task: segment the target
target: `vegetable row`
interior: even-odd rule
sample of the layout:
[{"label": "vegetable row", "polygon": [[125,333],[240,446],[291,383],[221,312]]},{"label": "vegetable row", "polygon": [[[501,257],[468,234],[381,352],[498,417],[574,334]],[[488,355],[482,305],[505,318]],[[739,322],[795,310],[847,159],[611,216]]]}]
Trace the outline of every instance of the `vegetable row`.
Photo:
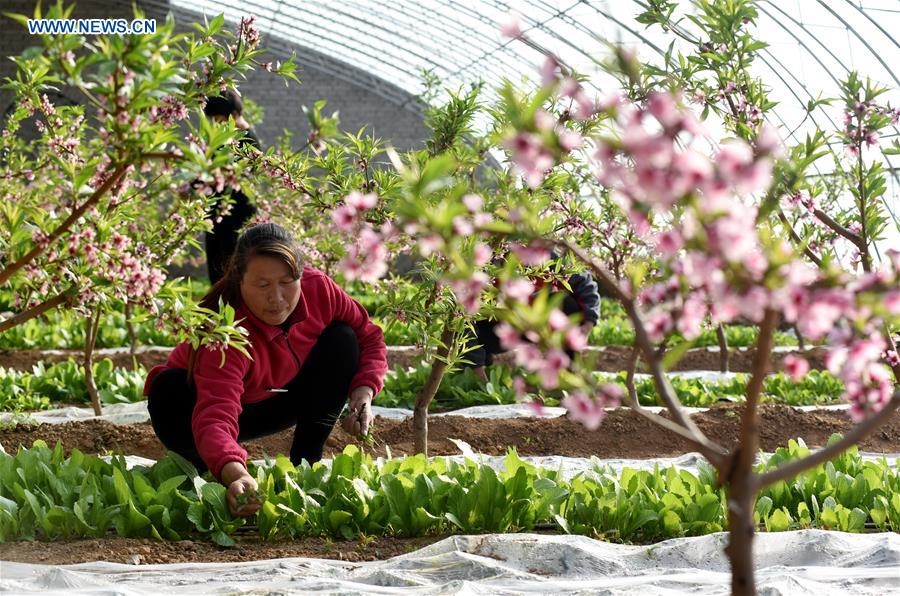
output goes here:
[{"label": "vegetable row", "polygon": [[[0,368],[0,411],[15,412],[48,409],[56,402],[89,402],[82,366],[70,360],[51,364],[40,363],[27,372]],[[525,372],[500,365],[487,368],[488,378],[486,383],[467,368],[449,373],[443,381],[431,406],[432,411],[447,411],[479,405],[516,404],[517,398],[513,383],[514,376]],[[797,384],[780,372],[766,377],[762,400],[789,405],[815,405],[833,403],[840,399],[844,390],[842,382],[828,372],[813,370]],[[688,407],[708,407],[720,402],[739,401],[743,397],[749,378],[748,374],[738,373],[732,376],[716,380],[671,375],[670,380],[681,402]],[[131,403],[144,399],[142,392],[146,371],[140,366],[133,370],[115,367],[111,360],[104,359],[94,364],[94,374],[102,404]],[[396,368],[386,377],[384,390],[376,397],[375,406],[412,408],[418,391],[424,386],[430,371],[428,363],[421,362],[413,369]],[[641,405],[661,405],[652,378],[642,377],[635,380],[635,388]],[[603,381],[616,383],[625,388],[625,373],[615,375],[598,373],[598,378]],[[546,405],[557,405],[562,395],[557,392],[546,392],[540,397]]]},{"label": "vegetable row", "polygon": [[[644,542],[723,531],[727,523],[725,492],[716,485],[713,468],[701,465],[698,473],[657,466],[651,471],[626,468],[617,473],[597,460],[590,470],[565,481],[558,471],[533,467],[510,451],[500,472],[483,463],[420,456],[377,461],[350,445],[329,464],[295,466],[282,456],[250,469],[259,483],[263,506],[252,518],[235,518],[228,512],[223,485],[198,475],[188,462],[172,454],[149,467],[135,466],[128,470],[123,457],[113,457],[110,462],[74,451],[66,458],[61,444],[52,449],[38,440],[31,449],[20,448],[15,455],[0,454],[0,541],[41,538],[103,537],[111,530],[122,536],[175,540],[200,537],[231,546],[238,528],[254,523],[259,536],[268,540],[316,536],[350,537],[379,535],[414,536],[451,533],[515,532],[546,528],[622,542]],[[900,474],[885,460],[864,462],[853,448],[836,459],[760,493],[756,506],[756,522],[770,531],[812,527],[854,532],[870,528],[886,531],[900,530]],[[757,469],[766,469],[807,453],[802,441],[792,441]]]}]

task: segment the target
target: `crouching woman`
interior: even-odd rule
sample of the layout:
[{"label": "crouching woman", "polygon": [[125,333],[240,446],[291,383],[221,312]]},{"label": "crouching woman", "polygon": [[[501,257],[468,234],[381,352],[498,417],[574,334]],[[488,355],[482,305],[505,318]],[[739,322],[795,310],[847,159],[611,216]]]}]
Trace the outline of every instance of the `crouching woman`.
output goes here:
[{"label": "crouching woman", "polygon": [[241,326],[248,331],[252,360],[234,348],[225,348],[225,362],[221,365],[221,351],[193,350],[188,341],[177,346],[164,364],[151,369],[144,387],[153,430],[166,448],[188,458],[200,470],[209,469],[227,488],[227,497],[232,513],[243,516],[253,514],[260,506],[252,501],[238,508],[236,496],[259,487],[246,468],[247,453],[239,443],[294,427],[289,459],[297,465],[302,458],[312,464],[322,458],[324,444],[349,397],[351,431],[365,435],[372,419],[371,400],[381,390],[387,368],[385,343],[381,329],[370,321],[364,308],[321,271],[303,266],[295,244],[287,231],[271,223],[248,228],[240,237],[224,277],[213,286],[200,304],[217,310],[220,297],[235,310]]}]

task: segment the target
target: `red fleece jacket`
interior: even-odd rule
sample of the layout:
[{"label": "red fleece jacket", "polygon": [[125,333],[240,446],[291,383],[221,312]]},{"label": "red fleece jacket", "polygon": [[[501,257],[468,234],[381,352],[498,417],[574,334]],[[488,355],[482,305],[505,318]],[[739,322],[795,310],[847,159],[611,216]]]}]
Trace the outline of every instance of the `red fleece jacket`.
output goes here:
[{"label": "red fleece jacket", "polygon": [[[236,307],[236,319],[243,319],[240,325],[249,332],[251,360],[233,348],[226,348],[224,366],[220,366],[222,352],[200,348],[194,367],[194,381],[197,393],[197,400],[192,419],[192,428],[199,454],[214,475],[219,479],[222,467],[231,461],[246,462],[247,452],[238,443],[238,418],[244,404],[259,402],[278,394],[270,389],[282,388],[296,376],[322,331],[333,321],[344,321],[356,332],[360,348],[360,362],[358,371],[351,382],[350,391],[362,386],[371,387],[376,394],[382,389],[387,367],[385,342],[381,328],[371,322],[365,309],[342,290],[335,282],[322,272],[305,266],[301,280],[301,297],[289,320],[289,332],[261,321],[242,305]],[[191,345],[186,342],[176,346],[164,365],[155,366],[149,373],[143,390],[146,396],[156,374],[167,368],[187,368]],[[312,394],[302,399],[316,399]]]}]

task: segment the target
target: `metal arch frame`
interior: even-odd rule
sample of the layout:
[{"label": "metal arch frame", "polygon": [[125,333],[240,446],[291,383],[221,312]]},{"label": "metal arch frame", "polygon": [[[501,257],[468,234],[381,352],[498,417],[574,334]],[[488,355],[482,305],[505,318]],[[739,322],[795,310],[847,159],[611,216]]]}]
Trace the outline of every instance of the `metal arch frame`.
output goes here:
[{"label": "metal arch frame", "polygon": [[[316,30],[297,25],[289,26],[284,26],[277,22],[272,20],[268,29],[270,37],[274,35],[285,39],[299,47],[304,47],[328,55],[328,53],[308,44],[293,42],[289,40],[288,36],[292,30],[323,39],[329,44],[347,49],[349,54],[355,53],[369,59],[372,64],[379,64],[378,57],[362,50],[358,47],[350,46],[344,41],[345,37],[335,36],[330,31],[326,29]],[[238,12],[229,0],[220,1],[219,6],[227,6],[230,11]],[[414,73],[407,71],[399,65],[393,65],[394,69],[414,78]],[[247,4],[254,8],[259,6],[254,0],[245,0]],[[350,65],[357,70],[360,68],[343,60],[343,66]],[[362,47],[370,50],[371,46],[362,46]],[[334,58],[337,62],[341,62],[338,58]],[[319,17],[318,13],[312,13]]]},{"label": "metal arch frame", "polygon": [[[447,73],[447,78],[464,82],[473,78],[472,69],[481,68],[475,76],[492,82],[505,76],[504,71],[525,72],[532,61],[516,51],[510,42],[496,42],[484,33],[489,28],[497,29],[496,19],[462,2],[443,0],[436,8],[426,4],[407,3],[389,7],[384,0],[377,0],[380,7],[397,10],[414,19],[419,15],[428,15],[431,20],[453,30],[453,36],[443,36],[433,27],[422,37],[452,40],[434,43],[448,50],[439,61],[429,56],[427,51],[416,51],[415,39],[398,31],[393,33],[383,19],[365,22],[368,26],[386,34],[384,47],[366,42],[364,32],[355,23],[364,22],[357,15],[333,7],[297,6],[286,0],[270,3],[259,1],[214,0],[205,2],[199,7],[180,6],[186,11],[207,14],[218,9],[230,10],[233,18],[248,7],[267,16],[271,43],[284,47],[306,48],[310,53],[303,62],[315,68],[328,69],[331,74],[351,83],[375,88],[378,94],[396,102],[398,96],[405,96],[397,103],[407,103],[414,92],[406,91],[411,81],[417,78],[422,68],[431,67]],[[643,34],[611,13],[609,9],[583,0],[559,7],[537,0],[531,3],[548,17],[523,15],[523,21],[590,60],[591,56],[573,44],[561,31],[547,26],[554,19],[593,38],[599,38],[594,32],[569,14],[576,6],[586,6],[660,55],[665,53]],[[810,89],[793,73],[783,74],[784,66],[773,52],[764,49],[759,59],[788,89],[798,103],[803,104],[800,93],[812,96]],[[783,29],[834,79],[833,73],[802,38],[774,16],[774,9],[797,25],[795,20],[769,0],[772,9],[762,11]],[[836,19],[876,57],[892,78],[900,84],[895,73],[859,32],[822,0],[817,3]],[[291,16],[308,11],[327,25],[316,28],[305,27]],[[353,46],[344,41],[346,34],[329,33],[329,23],[362,33]],[[289,41],[292,30],[322,40],[324,48],[318,49],[310,44]],[[359,58],[362,65],[348,69],[338,56],[343,49]],[[449,46],[454,43],[479,53],[465,62]],[[844,0],[885,35],[884,28],[852,0]],[[805,33],[817,41],[837,63],[846,69],[846,64],[802,25]],[[489,5],[500,13],[509,9],[508,3],[494,0]],[[389,84],[393,72],[401,77],[400,84]],[[391,34],[405,43],[391,47]],[[478,26],[466,28],[462,15]],[[645,9],[647,3],[634,0],[634,4]],[[380,17],[373,12],[364,8],[365,14]],[[775,109],[772,114],[786,125]],[[895,46],[900,46],[896,40],[887,35]],[[813,114],[810,119],[817,125],[817,116]],[[418,66],[419,72],[412,72],[412,65]],[[534,51],[541,52],[543,48],[533,46]],[[340,18],[349,18],[351,22],[341,22]],[[788,79],[795,81],[794,85],[788,85]],[[455,11],[461,18],[452,18]],[[165,6],[174,9],[170,1]],[[376,75],[365,72],[370,68]]]},{"label": "metal arch frame", "polygon": [[[266,48],[285,59],[294,52],[298,62],[351,84],[363,87],[386,100],[418,115],[423,114],[423,107],[408,91],[381,78],[367,73],[359,68],[336,59],[326,53],[306,45],[290,41],[284,36],[267,32]],[[173,6],[168,0],[162,4],[157,0],[142,0],[142,3],[148,4],[177,13],[194,14],[209,16],[205,11],[207,2],[201,9],[192,9],[185,6]],[[230,2],[215,6],[210,6],[211,11],[224,6],[234,11],[234,7]],[[354,76],[346,76],[348,69]],[[267,9],[278,15],[278,10]]]},{"label": "metal arch frame", "polygon": [[[787,13],[770,0],[767,3],[800,28],[811,38],[822,47],[847,74],[850,70],[843,60],[837,56],[816,36],[809,31],[803,23],[799,22],[792,16]],[[761,7],[760,8],[763,12],[792,36],[822,68],[835,83],[839,86],[840,82],[831,69],[826,66],[816,53],[812,52],[800,38],[796,36],[792,30],[784,26],[781,20],[773,17]],[[900,174],[897,167],[892,164],[890,158],[882,149],[881,153],[888,167],[886,169],[891,172],[891,176],[895,181],[900,180]],[[900,135],[900,131],[897,126],[893,126],[895,133],[894,135],[885,135],[886,139],[895,136]],[[811,94],[806,86],[800,83],[810,96]],[[891,211],[892,216],[897,220],[896,215]],[[894,44],[900,46],[895,40]]]},{"label": "metal arch frame", "polygon": [[845,0],[848,4],[859,12],[877,28],[884,34],[886,38],[894,43],[894,45],[900,48],[900,43],[884,29],[881,26],[881,25],[859,6],[855,5],[851,0]]},{"label": "metal arch frame", "polygon": [[[421,44],[413,43],[395,44],[387,43],[383,47],[372,44],[367,44],[368,48],[376,49],[390,56],[401,58],[404,52],[427,63],[430,58],[413,50],[413,48]],[[390,34],[397,38],[412,43],[411,39],[399,32],[391,31],[382,26],[371,21],[366,21],[355,15],[336,9],[337,3],[327,3],[322,10],[332,12],[341,17],[345,17],[353,21],[359,21],[370,27]],[[328,22],[358,30],[360,29],[346,22],[342,22],[321,12],[309,11],[309,13]],[[279,8],[285,5],[284,0],[279,0],[278,4]],[[372,11],[366,11],[366,15],[371,15]]]},{"label": "metal arch frame", "polygon": [[818,0],[818,3],[822,6],[843,24],[847,30],[855,36],[883,66],[888,74],[892,77],[896,85],[900,88],[900,79],[881,57],[857,31],[844,20],[844,18],[837,13],[822,0]]},{"label": "metal arch frame", "polygon": [[[497,43],[480,31],[475,30],[466,32],[460,27],[461,21],[451,21],[445,25],[452,25],[454,29],[460,33],[460,36],[454,36],[452,39],[457,42],[462,42],[465,38],[461,36],[467,34],[485,39],[490,39],[492,43]],[[414,4],[411,6],[417,10],[417,14],[424,16],[431,15],[435,18],[439,18],[440,14],[422,4]],[[495,66],[491,65],[485,65],[485,69],[489,70],[495,81],[499,81],[503,78]],[[503,61],[500,66],[520,68],[522,64],[518,64],[508,61]],[[401,10],[408,16],[415,18],[415,16],[407,11],[411,5],[404,5]],[[458,69],[451,71],[445,67],[442,67],[449,73],[447,77],[449,80]],[[373,0],[380,6],[389,7],[383,0]],[[453,47],[448,43],[443,44],[449,48]],[[488,46],[479,46],[479,50],[486,48]]]}]

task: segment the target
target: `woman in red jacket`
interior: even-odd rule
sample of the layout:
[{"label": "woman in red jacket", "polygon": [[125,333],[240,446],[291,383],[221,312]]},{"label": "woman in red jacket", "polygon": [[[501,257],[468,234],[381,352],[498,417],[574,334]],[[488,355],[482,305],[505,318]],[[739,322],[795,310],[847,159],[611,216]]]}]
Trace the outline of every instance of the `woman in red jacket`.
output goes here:
[{"label": "woman in red jacket", "polygon": [[387,367],[383,331],[370,321],[364,308],[321,271],[303,266],[295,244],[287,231],[273,223],[250,227],[241,235],[224,277],[215,284],[200,303],[207,308],[217,309],[220,297],[235,309],[240,325],[249,332],[251,360],[234,348],[225,348],[225,363],[221,366],[221,351],[202,348],[195,352],[188,341],[175,347],[166,364],[152,368],[144,388],[154,431],[165,446],[192,461],[201,470],[208,469],[227,486],[228,501],[234,515],[252,515],[260,506],[252,502],[238,509],[235,496],[258,486],[246,467],[247,453],[238,443],[295,427],[289,458],[297,465],[304,458],[311,464],[322,458],[323,446],[349,396],[351,431],[365,435],[372,419],[371,400],[381,390]]}]

